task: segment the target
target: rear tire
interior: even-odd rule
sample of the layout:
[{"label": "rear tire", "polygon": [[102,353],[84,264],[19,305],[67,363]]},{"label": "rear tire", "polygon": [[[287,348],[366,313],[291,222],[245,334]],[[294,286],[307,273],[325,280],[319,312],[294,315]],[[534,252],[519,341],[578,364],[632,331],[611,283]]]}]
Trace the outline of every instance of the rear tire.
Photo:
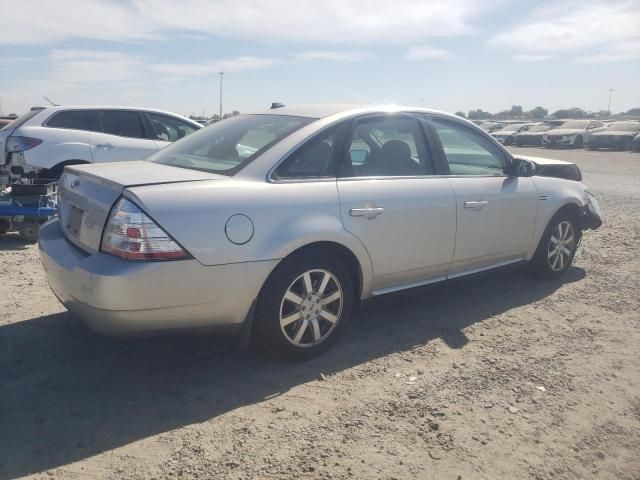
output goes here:
[{"label": "rear tire", "polygon": [[633,147],[633,139],[629,138],[626,138],[623,145],[623,150],[626,151],[632,151]]},{"label": "rear tire", "polygon": [[11,231],[12,229],[12,222],[10,218],[0,218],[0,234],[5,234]]},{"label": "rear tire", "polygon": [[285,259],[270,276],[262,289],[256,311],[256,326],[255,337],[267,353],[276,357],[299,360],[310,359],[322,353],[333,345],[348,322],[353,308],[354,298],[353,281],[344,265],[333,255],[321,250],[310,249],[298,252]]},{"label": "rear tire", "polygon": [[578,135],[574,141],[574,146],[577,148],[582,148],[583,146],[583,137]]},{"label": "rear tire", "polygon": [[20,235],[23,240],[29,243],[33,243],[37,242],[38,238],[40,224],[34,221],[25,221],[20,225],[18,230]]},{"label": "rear tire", "polygon": [[533,273],[540,278],[547,279],[556,279],[563,275],[569,268],[574,258],[582,233],[578,224],[576,217],[568,212],[560,212],[552,218],[544,232],[533,258],[530,262],[530,266]]}]

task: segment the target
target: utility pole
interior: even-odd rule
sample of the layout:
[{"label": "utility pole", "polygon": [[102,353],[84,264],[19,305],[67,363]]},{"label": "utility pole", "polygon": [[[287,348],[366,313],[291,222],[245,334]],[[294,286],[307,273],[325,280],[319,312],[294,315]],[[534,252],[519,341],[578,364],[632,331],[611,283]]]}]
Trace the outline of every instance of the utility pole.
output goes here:
[{"label": "utility pole", "polygon": [[611,109],[610,109],[612,94],[615,90],[612,88],[610,88],[609,91],[609,98],[607,112],[608,110],[609,114],[611,113]]},{"label": "utility pole", "polygon": [[219,71],[218,74],[220,75],[219,96],[219,119],[222,120],[222,108],[223,88],[223,77],[225,73],[224,71]]},{"label": "utility pole", "polygon": [[422,109],[424,106],[424,97],[421,97],[420,100],[420,105]]}]

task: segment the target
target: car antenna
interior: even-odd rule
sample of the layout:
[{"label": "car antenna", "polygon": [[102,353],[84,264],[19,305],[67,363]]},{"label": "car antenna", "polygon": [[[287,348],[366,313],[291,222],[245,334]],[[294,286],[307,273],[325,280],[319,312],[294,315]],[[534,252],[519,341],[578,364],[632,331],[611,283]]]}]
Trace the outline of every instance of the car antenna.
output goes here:
[{"label": "car antenna", "polygon": [[53,106],[59,106],[59,105],[51,101],[48,97],[44,96],[42,97]]},{"label": "car antenna", "polygon": [[270,109],[275,109],[285,107],[285,104],[278,102],[273,102],[271,105]]}]

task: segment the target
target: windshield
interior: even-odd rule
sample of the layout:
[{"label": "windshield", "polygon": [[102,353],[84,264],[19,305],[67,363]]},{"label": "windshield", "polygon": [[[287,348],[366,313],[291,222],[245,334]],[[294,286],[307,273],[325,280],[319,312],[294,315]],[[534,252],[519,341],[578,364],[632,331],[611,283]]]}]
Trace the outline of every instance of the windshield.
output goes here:
[{"label": "windshield", "polygon": [[544,132],[550,129],[550,126],[548,125],[535,125],[533,126],[532,126],[526,131],[531,132]]},{"label": "windshield", "polygon": [[610,125],[607,129],[618,131],[625,131],[634,132],[640,130],[640,123],[624,122],[615,122]]},{"label": "windshield", "polygon": [[588,120],[571,120],[564,122],[561,126],[561,128],[566,129],[585,129],[587,126],[589,122]]},{"label": "windshield", "polygon": [[166,147],[148,158],[150,162],[227,175],[234,175],[248,163],[267,149],[301,127],[310,123],[315,119],[280,115],[242,115],[223,120],[200,130]]},{"label": "windshield", "polygon": [[507,132],[512,132],[517,131],[524,125],[522,124],[511,124],[503,127],[500,131]]}]

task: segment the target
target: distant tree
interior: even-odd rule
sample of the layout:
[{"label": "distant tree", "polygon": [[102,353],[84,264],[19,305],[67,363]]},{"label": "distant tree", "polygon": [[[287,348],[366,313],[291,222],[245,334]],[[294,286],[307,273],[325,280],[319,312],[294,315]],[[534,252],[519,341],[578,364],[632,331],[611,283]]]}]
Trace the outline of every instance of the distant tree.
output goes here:
[{"label": "distant tree", "polygon": [[523,115],[523,110],[522,106],[518,105],[512,105],[512,106],[509,112],[510,116],[515,117],[522,117]]},{"label": "distant tree", "polygon": [[506,119],[511,117],[511,111],[509,110],[504,110],[499,112],[494,115],[494,118],[499,119]]},{"label": "distant tree", "polygon": [[474,110],[470,110],[467,116],[468,120],[488,119],[493,118],[493,115],[489,112],[487,112],[481,109],[478,109]]},{"label": "distant tree", "polygon": [[583,109],[576,107],[568,109],[561,109],[553,113],[554,118],[573,118],[577,119],[586,117],[587,113]]},{"label": "distant tree", "polygon": [[633,108],[627,111],[626,114],[629,115],[640,116],[640,107],[636,107],[638,108]]},{"label": "distant tree", "polygon": [[548,113],[548,109],[538,106],[524,113],[525,118],[530,119],[542,119],[547,116],[549,112]]},{"label": "distant tree", "polygon": [[237,110],[233,110],[232,115],[235,116],[239,115],[240,113],[241,112]]},{"label": "distant tree", "polygon": [[464,112],[460,111],[456,111],[458,112],[455,112],[455,115],[463,118],[467,118],[467,117]]}]

